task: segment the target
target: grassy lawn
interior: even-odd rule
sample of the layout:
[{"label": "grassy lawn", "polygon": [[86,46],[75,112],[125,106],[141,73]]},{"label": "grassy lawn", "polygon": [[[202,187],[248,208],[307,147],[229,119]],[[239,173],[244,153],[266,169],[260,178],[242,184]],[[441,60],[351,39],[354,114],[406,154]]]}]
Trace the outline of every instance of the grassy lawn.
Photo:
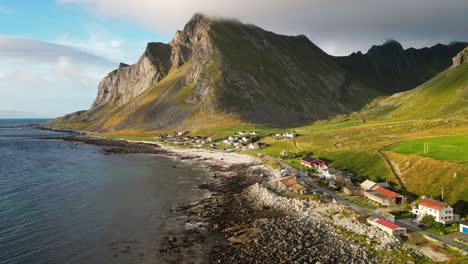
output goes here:
[{"label": "grassy lawn", "polygon": [[429,228],[425,230],[427,232],[436,235],[444,235],[455,232],[458,232],[459,228],[460,227],[456,224],[452,225],[448,225],[440,228],[432,227]]},{"label": "grassy lawn", "polygon": [[[435,159],[467,164],[468,160],[468,135],[463,135],[461,136],[440,137],[434,138],[422,139],[409,141],[400,143],[389,148],[389,150],[400,153],[405,154],[413,154],[421,156],[428,157]],[[424,154],[424,144],[427,143],[429,147],[429,152]]]},{"label": "grassy lawn", "polygon": [[354,204],[355,204],[366,209],[373,210],[377,209],[377,207],[369,203],[365,198],[359,197],[349,197],[348,200]]},{"label": "grassy lawn", "polygon": [[[284,149],[294,154],[309,152],[315,157],[325,160],[331,167],[348,170],[361,180],[368,179],[375,181],[387,181],[398,183],[389,165],[379,151],[384,150],[390,145],[391,150],[382,152],[397,166],[405,183],[406,191],[411,193],[411,197],[418,195],[435,196],[440,194],[440,186],[444,186],[445,194],[445,201],[452,205],[461,200],[468,200],[468,194],[463,187],[468,183],[468,177],[461,177],[468,174],[468,166],[463,165],[448,161],[435,159],[437,155],[443,154],[444,159],[458,162],[467,161],[468,145],[468,120],[464,119],[392,121],[379,122],[375,121],[349,120],[325,122],[317,122],[312,125],[288,129],[261,125],[239,124],[226,119],[222,122],[194,129],[190,135],[211,136],[217,138],[223,138],[241,131],[255,131],[261,133],[261,141],[271,146],[258,150],[250,150],[243,153],[255,156],[260,153],[278,157]],[[143,140],[154,141],[152,137],[161,131],[144,132],[140,134],[129,131],[119,131],[101,135],[112,138],[123,138],[131,140]],[[430,158],[406,153],[417,153],[419,142],[429,142]],[[279,140],[268,135],[276,133],[282,133],[294,130],[300,135],[293,139]],[[297,169],[301,168],[298,158],[284,161]],[[419,145],[419,151],[424,149]]]},{"label": "grassy lawn", "polygon": [[408,211],[393,211],[395,212],[390,212],[391,215],[395,216],[396,219],[403,219],[412,218],[412,212]]}]

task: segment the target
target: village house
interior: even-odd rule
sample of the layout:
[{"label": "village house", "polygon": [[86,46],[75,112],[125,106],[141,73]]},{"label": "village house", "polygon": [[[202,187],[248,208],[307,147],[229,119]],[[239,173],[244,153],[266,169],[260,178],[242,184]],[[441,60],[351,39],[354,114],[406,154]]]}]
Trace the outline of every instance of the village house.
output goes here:
[{"label": "village house", "polygon": [[361,187],[355,186],[346,186],[343,188],[343,192],[347,195],[352,196],[358,196],[362,195],[362,191]]},{"label": "village house", "polygon": [[329,173],[328,168],[325,162],[319,159],[314,158],[310,156],[306,156],[301,159],[301,164],[306,167],[311,168],[315,170],[323,177],[327,179],[331,179],[332,177],[333,176]]},{"label": "village house", "polygon": [[286,138],[295,138],[296,136],[296,134],[294,133],[287,133],[283,134],[283,137]]},{"label": "village house", "polygon": [[339,173],[332,173],[330,168],[329,170],[331,173],[332,177],[335,181],[337,181],[340,186],[345,186],[352,185],[351,177],[347,176],[348,175],[343,175]]},{"label": "village house", "polygon": [[366,180],[361,183],[362,195],[369,199],[378,203],[385,206],[396,205],[402,204],[406,199],[403,195],[400,194],[387,189],[381,186],[389,187],[388,183],[376,183],[370,180]]},{"label": "village house", "polygon": [[323,170],[328,169],[328,168],[324,161],[314,158],[310,156],[306,156],[301,159],[301,163],[303,166],[315,169],[321,169]]},{"label": "village house", "polygon": [[379,228],[383,230],[389,234],[395,236],[405,236],[406,234],[406,228],[401,227],[398,225],[394,223],[384,219],[380,218],[374,219],[370,218],[366,221],[370,224]]},{"label": "village house", "polygon": [[424,199],[419,202],[418,207],[413,207],[412,212],[417,218],[420,222],[424,216],[429,215],[433,216],[436,222],[445,224],[452,223],[457,220],[458,220],[459,216],[453,213],[453,208],[443,202],[438,201],[431,199]]},{"label": "village house", "polygon": [[378,187],[377,183],[374,182],[369,180],[365,180],[365,181],[360,184],[360,185],[362,189],[362,190],[366,191],[367,190],[372,190]]},{"label": "village house", "polygon": [[234,147],[237,149],[242,149],[246,146],[242,143],[240,142],[238,142],[234,144]]},{"label": "village house", "polygon": [[296,176],[288,176],[283,178],[276,180],[271,183],[272,188],[277,190],[280,191],[287,191],[302,194],[308,193],[306,187],[298,183],[297,180]]},{"label": "village house", "polygon": [[254,143],[250,143],[248,146],[249,149],[254,149],[252,150],[259,149],[261,148],[261,145],[258,143],[256,142]]},{"label": "village house", "polygon": [[386,206],[394,205],[398,205],[402,203],[405,199],[405,197],[397,193],[384,188],[380,186],[372,190],[369,190],[363,191],[363,195],[367,198],[380,204]]}]

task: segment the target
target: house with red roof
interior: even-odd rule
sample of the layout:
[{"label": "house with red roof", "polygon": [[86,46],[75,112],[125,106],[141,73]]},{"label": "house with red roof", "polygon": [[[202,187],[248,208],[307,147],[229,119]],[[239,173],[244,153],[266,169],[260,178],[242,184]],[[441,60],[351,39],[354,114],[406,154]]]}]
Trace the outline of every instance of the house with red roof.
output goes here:
[{"label": "house with red roof", "polygon": [[374,219],[370,218],[366,221],[368,221],[368,223],[379,228],[393,236],[405,236],[406,234],[406,228],[404,228],[394,223],[387,220],[380,218],[378,218]]},{"label": "house with red roof", "polygon": [[402,204],[406,199],[403,195],[400,194],[379,186],[378,184],[374,189],[371,189],[363,191],[363,195],[367,198],[380,204],[385,206],[396,205]]},{"label": "house with red roof", "polygon": [[451,223],[458,220],[459,216],[453,213],[453,208],[446,204],[446,203],[427,198],[420,201],[417,207],[413,207],[412,212],[420,221],[424,216],[429,215],[433,216],[435,220],[440,223],[446,224]]}]

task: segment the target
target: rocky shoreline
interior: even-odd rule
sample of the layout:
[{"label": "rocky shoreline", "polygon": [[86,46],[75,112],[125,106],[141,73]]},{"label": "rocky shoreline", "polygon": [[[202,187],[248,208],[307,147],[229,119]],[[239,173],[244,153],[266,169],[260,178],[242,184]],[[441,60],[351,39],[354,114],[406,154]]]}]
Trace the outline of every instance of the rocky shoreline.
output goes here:
[{"label": "rocky shoreline", "polygon": [[392,252],[404,253],[411,260],[419,256],[410,250],[397,240],[379,229],[364,224],[358,220],[342,213],[347,210],[342,205],[327,203],[316,200],[299,200],[278,196],[261,185],[274,177],[272,170],[251,157],[234,153],[222,153],[205,150],[195,150],[173,149],[159,146],[153,143],[133,142],[84,136],[70,136],[62,139],[105,146],[103,154],[143,153],[162,155],[184,162],[206,171],[206,182],[198,187],[211,191],[211,196],[195,203],[182,206],[173,210],[174,216],[182,225],[173,225],[161,238],[158,259],[158,263],[397,263]]}]

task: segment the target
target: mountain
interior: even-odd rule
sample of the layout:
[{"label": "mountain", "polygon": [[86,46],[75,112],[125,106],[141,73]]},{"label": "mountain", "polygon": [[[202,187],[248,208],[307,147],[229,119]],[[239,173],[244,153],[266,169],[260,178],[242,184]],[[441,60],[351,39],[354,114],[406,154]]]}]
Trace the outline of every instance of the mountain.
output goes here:
[{"label": "mountain", "polygon": [[408,90],[418,86],[429,80],[446,69],[451,65],[451,58],[467,46],[467,43],[459,42],[454,42],[448,45],[438,44],[430,48],[414,49],[416,48],[403,49],[402,45],[396,41],[390,40],[382,45],[376,46],[372,46],[366,54],[358,52],[345,57],[337,57],[337,62],[350,72],[353,76],[369,86],[387,95]]},{"label": "mountain", "polygon": [[[291,127],[357,111],[368,105],[373,99],[394,89],[408,89],[413,84],[435,76],[452,56],[448,56],[462,44],[442,45],[420,50],[403,50],[399,44],[392,42],[371,48],[367,54],[353,54],[348,57],[334,57],[327,54],[315,45],[305,36],[284,36],[233,20],[210,18],[197,14],[187,23],[182,31],[177,31],[170,44],[149,43],[139,61],[132,65],[122,64],[103,79],[99,85],[98,94],[91,109],[74,113],[55,120],[54,124],[93,131],[140,130],[189,129],[209,123],[222,125],[226,122],[252,123]],[[402,83],[401,88],[394,88],[395,83]]]},{"label": "mountain", "polygon": [[412,90],[395,94],[379,102],[369,110],[362,113],[369,118],[378,119],[422,119],[464,116],[468,116],[468,47],[467,47],[452,59],[453,64],[447,69],[427,82]]},{"label": "mountain", "polygon": [[163,129],[183,126],[189,127],[209,119],[229,116],[245,122],[291,126],[358,110],[378,94],[350,77],[347,72],[330,56],[324,52],[304,36],[283,36],[233,20],[212,19],[201,15],[195,15],[182,31],[178,31],[169,44],[150,43],[141,58],[136,64],[128,66],[123,65],[104,78],[99,85],[98,95],[91,109],[87,111],[82,111],[57,119],[55,123],[81,124],[80,127],[96,131],[105,131],[125,129]]}]

